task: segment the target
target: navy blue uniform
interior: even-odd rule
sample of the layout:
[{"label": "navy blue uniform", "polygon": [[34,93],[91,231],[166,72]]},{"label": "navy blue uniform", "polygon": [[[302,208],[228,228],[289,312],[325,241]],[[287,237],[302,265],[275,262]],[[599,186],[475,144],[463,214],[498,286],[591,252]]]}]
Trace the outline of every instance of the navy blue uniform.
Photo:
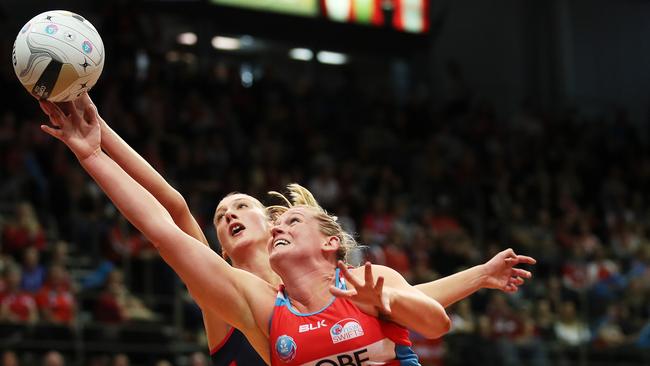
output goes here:
[{"label": "navy blue uniform", "polygon": [[220,345],[211,350],[211,358],[213,366],[266,366],[265,362],[258,354],[245,337],[240,331],[232,327],[229,333]]}]

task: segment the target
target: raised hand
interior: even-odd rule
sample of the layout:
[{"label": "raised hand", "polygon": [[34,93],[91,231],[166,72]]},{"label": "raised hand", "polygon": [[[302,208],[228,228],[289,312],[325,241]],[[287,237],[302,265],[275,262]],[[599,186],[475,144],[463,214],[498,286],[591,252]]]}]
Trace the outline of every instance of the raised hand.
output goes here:
[{"label": "raised hand", "polygon": [[95,107],[92,103],[85,105],[83,110],[78,111],[73,102],[68,102],[56,104],[43,100],[39,102],[41,108],[48,116],[52,126],[45,125],[41,125],[41,129],[45,132],[66,144],[73,152],[80,161],[100,150],[101,138],[101,133],[98,115]]},{"label": "raised hand", "polygon": [[483,265],[484,271],[483,288],[499,289],[506,292],[514,292],[518,291],[518,287],[524,284],[525,280],[532,277],[531,272],[518,268],[514,268],[519,264],[535,264],[536,260],[531,257],[516,254],[512,249],[506,249],[496,255]]},{"label": "raised hand", "polygon": [[367,261],[364,266],[364,280],[362,284],[348,269],[342,261],[338,261],[337,265],[340,270],[341,275],[346,279],[347,283],[355,288],[346,290],[340,289],[334,286],[330,286],[330,291],[334,296],[347,298],[356,303],[362,309],[370,307],[380,314],[390,315],[391,311],[390,304],[390,294],[383,288],[384,282],[384,278],[380,275],[375,282],[372,270],[372,265]]},{"label": "raised hand", "polygon": [[88,93],[83,93],[80,97],[76,98],[73,102],[74,105],[78,111],[84,111],[90,109],[95,118],[97,118],[101,125],[106,123],[102,117],[98,114],[96,106],[90,97]]}]

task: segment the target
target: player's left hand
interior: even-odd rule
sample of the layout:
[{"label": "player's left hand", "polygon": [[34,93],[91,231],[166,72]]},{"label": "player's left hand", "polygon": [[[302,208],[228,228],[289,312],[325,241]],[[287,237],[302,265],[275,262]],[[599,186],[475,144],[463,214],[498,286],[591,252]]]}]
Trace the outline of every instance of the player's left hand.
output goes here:
[{"label": "player's left hand", "polygon": [[80,161],[90,156],[100,149],[101,141],[101,134],[99,122],[93,109],[89,107],[82,111],[78,111],[73,102],[66,102],[57,104],[43,100],[39,102],[41,108],[47,115],[52,126],[45,125],[41,125],[41,129],[45,132],[63,142],[70,148]]},{"label": "player's left hand", "polygon": [[354,288],[345,290],[332,286],[330,287],[330,291],[334,296],[347,298],[359,305],[362,309],[366,307],[373,307],[379,314],[390,315],[391,311],[390,304],[390,290],[384,287],[384,280],[383,276],[379,276],[375,282],[371,263],[366,262],[364,266],[364,279],[362,283],[355,275],[354,276],[342,261],[338,261],[337,265],[341,274],[349,284]]},{"label": "player's left hand", "polygon": [[497,254],[491,259],[483,265],[484,273],[482,288],[499,289],[505,292],[514,292],[518,291],[519,286],[523,285],[526,279],[532,278],[531,272],[515,267],[520,264],[528,264],[532,265],[536,263],[535,259],[531,257],[522,255],[517,255],[513,250],[509,248]]}]

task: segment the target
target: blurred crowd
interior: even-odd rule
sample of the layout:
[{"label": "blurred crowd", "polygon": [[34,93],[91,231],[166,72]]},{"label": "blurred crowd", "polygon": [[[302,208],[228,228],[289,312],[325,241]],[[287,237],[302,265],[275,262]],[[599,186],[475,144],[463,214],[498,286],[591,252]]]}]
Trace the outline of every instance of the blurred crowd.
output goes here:
[{"label": "blurred crowd", "polygon": [[[104,74],[92,96],[105,120],[185,197],[216,251],[219,245],[212,227],[212,214],[220,198],[233,191],[249,193],[267,202],[267,190],[281,190],[289,181],[305,184],[331,213],[366,246],[357,255],[397,269],[413,284],[429,281],[484,262],[505,247],[536,258],[532,279],[514,295],[485,290],[449,308],[453,323],[452,334],[438,341],[415,340],[424,365],[572,365],[598,355],[606,364],[647,362],[650,345],[650,159],[647,130],[630,122],[624,109],[614,107],[594,116],[577,109],[541,108],[534,97],[525,98],[516,112],[496,111],[489,99],[476,95],[456,62],[448,64],[445,97],[435,99],[426,89],[415,84],[409,93],[397,95],[389,80],[367,79],[328,68],[286,76],[267,65],[259,70],[253,83],[242,84],[237,65],[224,62],[169,62],[159,50],[136,48],[140,25],[122,17],[118,23],[124,37],[105,40],[108,48],[124,50],[108,59]],[[122,218],[63,145],[41,132],[38,127],[46,118],[17,82],[12,69],[4,68],[0,80],[2,89],[11,91],[0,111],[0,323],[51,324],[74,327],[80,323],[123,324],[138,322],[169,323],[174,317],[171,305],[154,299],[174,295],[174,278],[148,242]],[[201,313],[185,298],[183,326],[190,340],[202,331]],[[145,67],[133,61],[143,52],[149,56]],[[17,365],[8,354],[4,353],[2,365]],[[105,357],[96,364],[123,365]]]}]

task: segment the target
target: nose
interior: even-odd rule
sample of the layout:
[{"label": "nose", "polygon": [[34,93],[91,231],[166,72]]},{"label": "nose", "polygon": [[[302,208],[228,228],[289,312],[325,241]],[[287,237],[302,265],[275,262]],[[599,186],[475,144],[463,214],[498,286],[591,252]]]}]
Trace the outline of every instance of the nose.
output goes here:
[{"label": "nose", "polygon": [[226,222],[228,223],[234,219],[236,219],[238,218],[236,214],[231,211],[227,211],[225,214]]},{"label": "nose", "polygon": [[271,234],[274,236],[285,233],[284,232],[280,225],[274,225],[271,229]]}]

